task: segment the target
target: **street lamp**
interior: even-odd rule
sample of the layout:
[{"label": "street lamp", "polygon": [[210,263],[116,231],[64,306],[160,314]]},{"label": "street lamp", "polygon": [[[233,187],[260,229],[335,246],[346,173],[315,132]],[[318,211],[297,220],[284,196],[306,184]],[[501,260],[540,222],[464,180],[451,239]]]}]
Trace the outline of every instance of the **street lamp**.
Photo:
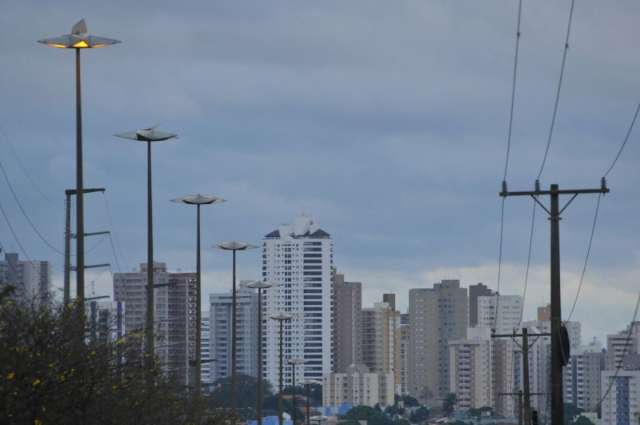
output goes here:
[{"label": "street lamp", "polygon": [[291,320],[292,316],[289,314],[281,313],[277,315],[271,316],[271,319],[279,322],[279,384],[278,403],[278,407],[279,425],[283,425],[283,358],[283,350],[284,328],[284,322]]},{"label": "street lamp", "polygon": [[236,325],[236,307],[237,303],[236,296],[236,251],[245,251],[249,249],[257,248],[257,246],[245,242],[235,241],[227,241],[216,245],[219,249],[227,251],[232,251],[232,324],[232,333],[231,337],[232,341],[231,352],[231,370],[230,401],[232,413],[235,415],[236,401],[235,399],[236,395]]},{"label": "street lamp", "polygon": [[76,91],[76,231],[77,235],[76,244],[76,297],[80,315],[79,320],[83,320],[84,310],[84,272],[85,268],[84,255],[84,207],[83,196],[84,192],[83,181],[83,153],[81,91],[81,69],[80,50],[88,48],[100,48],[119,43],[120,41],[108,38],[95,36],[88,34],[86,23],[83,18],[73,26],[70,34],[39,40],[38,42],[54,48],[75,49],[75,67],[76,77],[75,81]]},{"label": "street lamp", "polygon": [[311,421],[310,408],[310,386],[313,384],[317,384],[318,382],[319,381],[309,380],[305,380],[304,385],[305,385],[306,401],[306,410],[305,414],[306,418],[306,425],[310,425],[311,424],[310,419]]},{"label": "street lamp", "polygon": [[147,252],[147,298],[145,332],[145,357],[147,369],[151,371],[154,361],[154,271],[153,248],[153,228],[152,183],[151,146],[153,142],[159,142],[177,138],[176,134],[158,131],[153,127],[114,135],[117,137],[147,143]]},{"label": "street lamp", "polygon": [[297,419],[296,396],[295,382],[296,376],[296,365],[300,365],[304,364],[304,359],[300,358],[294,358],[289,360],[289,364],[291,364],[292,368],[292,390],[293,412],[292,419],[293,425],[296,425]]},{"label": "street lamp", "polygon": [[196,395],[200,395],[201,389],[201,218],[200,209],[202,205],[211,205],[225,202],[225,200],[219,197],[208,195],[196,194],[174,199],[171,202],[181,203],[189,205],[195,205],[197,213],[196,216],[197,223],[196,230],[197,237],[196,238],[196,283],[197,287],[196,302],[196,330],[195,363],[195,381]]},{"label": "street lamp", "polygon": [[253,289],[258,289],[258,338],[257,361],[257,378],[258,376],[257,385],[256,408],[257,420],[257,425],[262,425],[262,402],[263,398],[262,393],[262,322],[262,290],[272,287],[272,284],[266,282],[254,281],[246,286]]}]

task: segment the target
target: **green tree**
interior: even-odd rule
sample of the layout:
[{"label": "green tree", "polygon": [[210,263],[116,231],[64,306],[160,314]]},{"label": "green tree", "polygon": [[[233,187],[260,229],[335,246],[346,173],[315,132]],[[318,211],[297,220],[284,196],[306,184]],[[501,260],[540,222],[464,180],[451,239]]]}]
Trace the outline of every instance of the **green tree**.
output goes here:
[{"label": "green tree", "polygon": [[143,367],[141,334],[134,333],[116,341],[83,340],[78,337],[86,332],[84,320],[78,320],[76,306],[53,307],[31,303],[18,302],[9,297],[10,292],[3,288],[0,298],[0,422],[16,425],[63,424],[78,425],[144,425],[148,424],[169,425],[181,425],[194,424],[197,416],[220,424],[228,422],[229,416],[219,412],[207,410],[202,398],[196,398],[185,389],[166,377],[157,361],[151,371]]},{"label": "green tree", "polygon": [[392,420],[383,414],[380,410],[367,406],[355,406],[348,412],[343,417],[343,419],[360,420],[366,420],[368,425],[394,425]]},{"label": "green tree", "polygon": [[409,395],[402,395],[401,399],[406,407],[415,407],[419,406],[419,403],[417,399]]},{"label": "green tree", "polygon": [[429,409],[424,406],[422,406],[412,412],[409,419],[413,423],[425,423],[429,419],[430,413]]},{"label": "green tree", "polygon": [[585,416],[581,415],[573,422],[573,425],[595,425],[590,419]]},{"label": "green tree", "polygon": [[[238,413],[241,419],[247,419],[255,416],[257,379],[254,377],[240,374],[236,376],[236,405]],[[231,377],[225,377],[216,381],[211,392],[208,396],[208,403],[211,408],[218,409],[228,409],[231,403],[230,396]],[[263,397],[263,402],[273,395],[272,385],[267,380],[262,380]]]},{"label": "green tree", "polygon": [[453,412],[457,399],[456,394],[452,393],[448,393],[443,402],[442,407],[443,411],[447,416],[451,414]]}]

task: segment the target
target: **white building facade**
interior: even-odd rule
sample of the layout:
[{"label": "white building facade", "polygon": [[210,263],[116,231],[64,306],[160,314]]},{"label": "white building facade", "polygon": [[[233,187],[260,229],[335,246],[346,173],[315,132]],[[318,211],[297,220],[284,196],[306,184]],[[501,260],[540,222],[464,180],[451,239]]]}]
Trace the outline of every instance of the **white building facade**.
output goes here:
[{"label": "white building facade", "polygon": [[449,366],[450,383],[449,387],[451,392],[456,394],[456,409],[463,409],[487,407],[493,407],[492,360],[491,328],[484,327],[468,328],[466,339],[462,339],[449,341]]},{"label": "white building facade", "polygon": [[478,326],[483,327],[488,327],[496,330],[496,333],[512,333],[514,329],[519,330],[523,306],[522,297],[518,295],[492,295],[488,296],[477,296]]},{"label": "white building facade", "polygon": [[6,253],[4,260],[0,261],[0,289],[4,285],[12,285],[15,289],[14,294],[15,298],[27,301],[34,300],[40,303],[45,303],[50,300],[51,278],[51,267],[48,261],[30,261],[20,260],[17,253]]},{"label": "white building facade", "polygon": [[326,375],[323,379],[323,406],[340,406],[346,403],[356,406],[363,405],[373,407],[378,404],[382,406],[394,405],[394,377],[393,373],[371,373],[365,365],[352,365],[346,369],[346,373],[333,373]]},{"label": "white building facade", "polygon": [[[296,219],[293,224],[282,226],[265,236],[262,247],[262,279],[274,286],[265,291],[263,301],[263,313],[265,318],[283,313],[291,315],[291,320],[284,323],[284,364],[294,357],[304,359],[304,364],[296,368],[296,381],[311,380],[320,380],[331,372],[333,367],[333,287],[332,283],[333,265],[333,245],[330,235],[318,227],[311,217],[301,216]],[[276,320],[265,319],[263,323],[264,339],[264,351],[263,363],[266,379],[277,387],[279,372],[279,324]],[[283,371],[285,386],[292,382],[292,369],[286,366]]]},{"label": "white building facade", "polygon": [[628,425],[637,424],[640,413],[640,370],[619,370],[617,373],[613,370],[602,371],[601,392],[606,395],[601,405],[602,425]]}]

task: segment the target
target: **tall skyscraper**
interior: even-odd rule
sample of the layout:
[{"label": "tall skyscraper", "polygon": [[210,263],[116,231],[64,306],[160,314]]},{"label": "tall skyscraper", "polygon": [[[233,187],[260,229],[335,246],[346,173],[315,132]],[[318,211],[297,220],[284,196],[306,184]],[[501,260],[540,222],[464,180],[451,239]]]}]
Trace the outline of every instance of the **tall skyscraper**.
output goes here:
[{"label": "tall skyscraper", "polygon": [[[191,365],[195,358],[196,308],[201,308],[196,303],[196,273],[168,273],[165,263],[154,263],[155,270],[154,275],[155,280],[154,299],[155,309],[154,320],[156,353],[166,373],[174,377],[181,384],[188,385],[194,381],[192,376],[193,372]],[[125,311],[124,320],[127,333],[144,330],[146,306],[147,264],[142,262],[139,271],[126,273],[114,273],[114,300],[125,303]]]},{"label": "tall skyscraper", "polygon": [[493,407],[493,390],[491,329],[486,327],[474,327],[468,329],[467,339],[449,340],[450,392],[456,393],[456,407],[460,409],[479,408],[489,406]]},{"label": "tall skyscraper", "polygon": [[565,403],[570,403],[577,407],[586,411],[596,411],[601,397],[601,373],[605,365],[605,355],[601,344],[594,340],[590,345],[582,346],[572,352],[568,363],[563,370],[564,376],[564,391]]},{"label": "tall skyscraper", "polygon": [[[265,318],[281,313],[291,314],[292,319],[286,322],[283,341],[285,362],[292,358],[302,358],[306,363],[296,368],[296,381],[301,382],[306,379],[319,380],[333,370],[334,351],[333,320],[333,247],[330,235],[318,227],[311,217],[301,216],[296,219],[293,224],[282,226],[266,235],[263,241],[263,280],[274,285],[263,297]],[[264,325],[265,345],[265,378],[277,386],[279,373],[279,324],[272,320],[266,320]],[[287,366],[283,372],[286,385],[290,385],[292,378],[291,369]]]},{"label": "tall skyscraper", "polygon": [[362,285],[360,282],[345,282],[343,274],[336,273],[334,276],[334,319],[333,324],[334,330],[335,368],[335,372],[345,372],[348,367],[353,364],[358,364],[362,362],[361,338]]},{"label": "tall skyscraper", "polygon": [[208,385],[213,384],[213,363],[215,360],[211,353],[211,342],[210,338],[211,334],[210,325],[210,313],[208,312],[202,312],[201,321],[201,381],[203,385]]},{"label": "tall skyscraper", "polygon": [[380,373],[393,373],[396,385],[400,386],[400,313],[392,309],[390,305],[386,302],[377,303],[371,308],[363,308],[362,313],[362,363],[367,366],[371,372]]},{"label": "tall skyscraper", "polygon": [[519,329],[523,306],[522,301],[522,297],[518,295],[493,295],[489,296],[479,296],[477,299],[477,325],[480,326],[495,329],[496,333],[511,333],[515,330]]},{"label": "tall skyscraper", "polygon": [[482,283],[477,283],[479,284],[469,286],[469,326],[472,327],[478,325],[478,297],[483,296],[490,296],[496,293],[490,289]]},{"label": "tall skyscraper", "polygon": [[409,394],[408,375],[408,367],[409,359],[408,355],[409,351],[409,338],[410,334],[409,321],[409,315],[405,313],[400,315],[400,394]]},{"label": "tall skyscraper", "polygon": [[608,370],[613,370],[623,365],[624,358],[628,355],[640,352],[640,320],[632,323],[626,329],[614,334],[607,335],[607,345],[606,368]]},{"label": "tall skyscraper", "polygon": [[40,303],[46,303],[50,301],[51,278],[51,268],[48,261],[30,261],[20,260],[17,253],[5,253],[4,257],[4,261],[0,261],[0,289],[4,285],[10,285],[15,288],[14,297],[21,300],[28,301],[34,300]]},{"label": "tall skyscraper", "polygon": [[628,425],[637,424],[640,413],[640,370],[623,370],[617,372],[613,370],[602,371],[601,388],[602,394],[606,394],[601,407],[602,425]]},{"label": "tall skyscraper", "polygon": [[[257,321],[258,293],[246,286],[249,282],[243,280],[236,292],[236,368],[237,374],[252,376],[257,376],[257,338],[258,326]],[[210,294],[210,355],[216,360],[211,366],[212,382],[231,375],[231,342],[232,320],[232,292]]]},{"label": "tall skyscraper", "polygon": [[461,288],[459,280],[444,280],[440,283],[435,283],[432,289],[411,289],[409,293],[409,351],[408,356],[409,390],[410,394],[423,400],[441,398],[446,396],[449,391],[449,354],[448,341],[466,338],[468,319],[468,300],[466,288]]}]

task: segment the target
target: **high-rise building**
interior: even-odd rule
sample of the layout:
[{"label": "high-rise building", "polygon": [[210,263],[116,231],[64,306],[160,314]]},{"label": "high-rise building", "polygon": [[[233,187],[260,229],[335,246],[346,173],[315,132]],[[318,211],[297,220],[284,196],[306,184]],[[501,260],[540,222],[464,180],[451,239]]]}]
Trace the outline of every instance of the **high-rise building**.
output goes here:
[{"label": "high-rise building", "polygon": [[409,360],[408,356],[409,350],[409,337],[410,333],[409,322],[409,314],[401,314],[400,319],[400,390],[400,394],[408,394],[409,390],[408,366]]},{"label": "high-rise building", "polygon": [[26,301],[36,300],[39,303],[46,303],[50,301],[51,278],[51,268],[48,261],[30,261],[20,260],[17,253],[5,253],[4,257],[4,261],[0,261],[0,289],[4,285],[12,285],[15,289],[14,298]]},{"label": "high-rise building", "polygon": [[522,301],[522,297],[517,295],[499,295],[494,295],[477,297],[477,325],[480,326],[495,329],[496,333],[511,333],[515,330],[519,329],[523,306]]},{"label": "high-rise building", "polygon": [[326,375],[323,379],[323,406],[340,406],[346,403],[356,407],[362,405],[373,407],[378,404],[382,406],[389,406],[394,404],[394,378],[392,373],[380,373],[370,372],[366,366],[362,365],[350,365],[344,373],[333,373]]},{"label": "high-rise building", "polygon": [[400,313],[392,309],[388,303],[384,302],[380,303],[376,303],[373,308],[362,308],[362,363],[368,367],[371,372],[378,373],[393,373],[396,385],[400,386]]},{"label": "high-rise building", "polygon": [[602,425],[628,425],[637,424],[640,413],[640,370],[622,370],[617,371],[613,370],[607,370],[602,372],[601,385],[601,392],[605,396],[601,406]]},{"label": "high-rise building", "polygon": [[208,311],[202,313],[201,318],[201,381],[203,385],[209,385],[213,384],[213,363],[215,359],[211,354],[211,342],[210,335],[211,337],[210,322],[210,314]]},{"label": "high-rise building", "polygon": [[[236,292],[236,373],[242,375],[257,376],[258,296],[257,292],[247,287],[248,281],[242,281]],[[214,382],[220,379],[231,375],[231,347],[232,317],[232,292],[210,294],[210,354],[215,360],[211,366],[211,380]]]},{"label": "high-rise building", "polygon": [[572,352],[568,364],[563,368],[564,380],[564,393],[565,403],[570,403],[579,408],[585,411],[597,411],[598,404],[601,396],[601,373],[604,368],[605,358],[604,351],[601,344],[594,340],[591,344],[585,346],[581,346],[576,350]]},{"label": "high-rise building", "polygon": [[[196,305],[196,273],[172,273],[167,271],[166,264],[157,262],[154,266],[154,322],[155,351],[166,373],[174,377],[178,383],[188,385],[194,381],[191,365],[195,358],[196,309],[201,307]],[[126,304],[124,319],[127,333],[143,331],[146,319],[146,309],[147,263],[141,263],[139,271],[126,273],[114,273],[114,300]]]},{"label": "high-rise building", "polygon": [[607,344],[606,367],[607,370],[613,370],[618,367],[622,367],[625,357],[628,355],[640,352],[640,321],[633,322],[624,330],[614,334],[607,335]]},{"label": "high-rise building", "polygon": [[[296,219],[293,224],[282,226],[266,235],[263,241],[263,280],[272,284],[272,288],[266,291],[263,301],[265,318],[281,313],[291,314],[291,320],[285,323],[283,341],[285,362],[292,358],[300,358],[304,360],[304,364],[296,368],[296,381],[311,380],[320,380],[333,370],[334,352],[333,299],[333,244],[330,235],[318,227],[311,217],[301,216]],[[279,368],[279,323],[273,320],[266,320],[264,324],[265,346],[264,366],[265,378],[273,384],[278,384]],[[291,370],[287,367],[283,372],[285,385],[290,385],[292,378]]]},{"label": "high-rise building", "polygon": [[469,286],[469,327],[473,327],[478,325],[478,297],[483,296],[490,296],[496,293],[490,289],[482,283],[477,283],[479,284]]},{"label": "high-rise building", "polygon": [[493,393],[491,328],[485,327],[473,327],[468,329],[467,339],[449,340],[449,366],[450,380],[449,391],[456,394],[456,409],[465,409],[487,407],[493,407]]},{"label": "high-rise building", "polygon": [[334,276],[334,317],[333,326],[334,328],[335,372],[345,372],[348,367],[353,364],[358,364],[362,362],[361,338],[362,285],[360,282],[345,282],[343,274],[336,273]]},{"label": "high-rise building", "polygon": [[448,341],[466,338],[468,319],[468,300],[466,288],[461,288],[459,280],[444,280],[440,283],[434,284],[432,289],[422,288],[409,290],[409,351],[408,355],[409,393],[422,400],[441,398],[445,397],[449,391],[449,354]]},{"label": "high-rise building", "polygon": [[125,323],[125,307],[123,302],[115,301],[103,301],[93,300],[88,303],[87,313],[87,334],[90,339],[104,343],[117,341],[124,336],[126,332]]}]

